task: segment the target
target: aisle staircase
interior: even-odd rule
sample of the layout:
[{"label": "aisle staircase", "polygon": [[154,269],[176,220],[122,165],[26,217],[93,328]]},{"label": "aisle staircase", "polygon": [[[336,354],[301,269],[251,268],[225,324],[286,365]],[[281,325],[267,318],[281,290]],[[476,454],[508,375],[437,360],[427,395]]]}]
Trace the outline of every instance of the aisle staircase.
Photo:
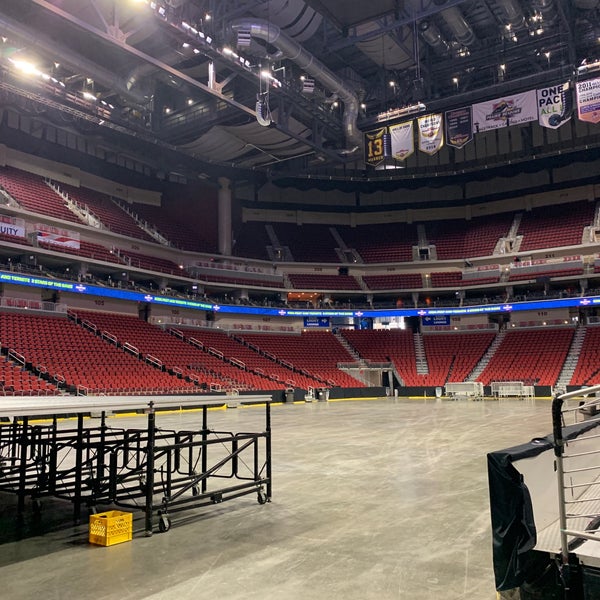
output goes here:
[{"label": "aisle staircase", "polygon": [[356,350],[346,339],[339,331],[335,331],[334,335],[339,342],[348,352],[352,356],[359,366],[366,367],[366,360],[362,359],[360,355]]},{"label": "aisle staircase", "polygon": [[500,330],[479,362],[465,381],[471,382],[475,382],[489,363],[491,359],[502,342],[506,334],[506,330]]},{"label": "aisle staircase", "polygon": [[554,387],[566,391],[567,387],[570,383],[576,368],[587,330],[585,326],[579,325],[576,330],[568,353],[557,381]]},{"label": "aisle staircase", "polygon": [[417,374],[424,375],[429,375],[429,369],[424,346],[422,334],[416,332],[413,336],[414,340],[416,363],[416,370]]}]

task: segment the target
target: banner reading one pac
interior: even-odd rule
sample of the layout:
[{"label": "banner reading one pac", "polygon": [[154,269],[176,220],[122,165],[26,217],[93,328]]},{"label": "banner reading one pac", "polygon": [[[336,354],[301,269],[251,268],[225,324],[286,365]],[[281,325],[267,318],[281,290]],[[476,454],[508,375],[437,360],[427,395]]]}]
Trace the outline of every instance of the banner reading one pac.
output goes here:
[{"label": "banner reading one pac", "polygon": [[537,90],[538,116],[539,124],[544,127],[556,129],[571,119],[573,107],[572,90],[568,81],[566,83]]},{"label": "banner reading one pac", "polygon": [[514,125],[538,119],[536,96],[535,89],[527,92],[476,104],[473,105],[473,132],[476,133],[505,127],[509,125]]},{"label": "banner reading one pac", "polygon": [[577,103],[578,117],[580,120],[594,123],[600,122],[600,78],[596,78],[576,83]]},{"label": "banner reading one pac", "polygon": [[446,137],[448,145],[458,148],[462,148],[473,139],[473,131],[471,106],[452,110],[445,112]]},{"label": "banner reading one pac", "polygon": [[397,160],[404,160],[414,153],[414,144],[413,121],[390,126],[389,130],[391,138],[391,149],[392,157]]},{"label": "banner reading one pac", "polygon": [[444,141],[442,122],[442,114],[431,114],[418,118],[419,144],[419,150],[427,154],[432,155],[438,152],[443,145]]}]

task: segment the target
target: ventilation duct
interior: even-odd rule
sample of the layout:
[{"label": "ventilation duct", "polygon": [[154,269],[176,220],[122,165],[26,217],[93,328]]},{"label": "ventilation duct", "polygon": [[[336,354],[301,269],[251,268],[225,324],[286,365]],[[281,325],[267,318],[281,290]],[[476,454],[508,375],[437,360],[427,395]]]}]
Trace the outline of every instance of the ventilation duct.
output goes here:
[{"label": "ventilation duct", "polygon": [[356,47],[375,63],[387,70],[402,70],[410,68],[415,62],[413,53],[405,49],[408,48],[413,48],[414,41],[412,28],[402,27],[397,30],[397,36],[403,40],[403,46],[399,45],[394,36],[387,33],[382,35],[379,32],[380,25],[375,21],[371,21],[357,26],[354,33],[358,36],[367,36],[372,33],[373,36],[356,43]]},{"label": "ventilation duct", "polygon": [[504,13],[503,20],[506,25],[510,25],[511,29],[516,30],[522,28],[524,24],[524,16],[521,7],[517,1],[518,0],[498,0],[498,3]]},{"label": "ventilation duct", "polygon": [[424,20],[419,23],[419,29],[421,36],[428,45],[432,47],[437,54],[442,54],[448,51],[449,47],[447,42],[443,38],[439,29],[434,23]]},{"label": "ventilation duct", "polygon": [[599,6],[600,0],[573,0],[573,4],[579,9],[584,10],[594,10]]},{"label": "ventilation duct", "polygon": [[269,0],[261,6],[253,8],[251,12],[257,17],[268,21],[277,25],[290,37],[302,42],[308,40],[316,33],[322,22],[322,15],[306,4],[304,0]]},{"label": "ventilation duct", "polygon": [[252,36],[263,40],[280,50],[282,56],[291,60],[310,76],[319,82],[333,94],[337,94],[340,100],[344,102],[344,111],[343,120],[346,143],[353,146],[361,146],[363,137],[357,127],[357,121],[359,109],[359,101],[357,96],[342,79],[336,75],[307,51],[296,41],[284,34],[278,26],[266,21],[255,19],[238,19],[231,24],[231,28],[235,31],[239,30],[250,31]]},{"label": "ventilation duct", "polygon": [[38,32],[32,32],[19,23],[3,15],[0,19],[0,32],[10,38],[14,38],[25,45],[30,49],[58,60],[74,71],[82,74],[93,79],[100,84],[108,88],[117,90],[122,96],[139,105],[146,105],[146,99],[144,95],[129,89],[125,82],[115,77],[114,72],[105,69]]},{"label": "ventilation duct", "polygon": [[475,34],[465,19],[461,12],[456,6],[453,6],[443,10],[440,14],[452,32],[452,33],[456,40],[465,46],[473,44],[476,40]]}]

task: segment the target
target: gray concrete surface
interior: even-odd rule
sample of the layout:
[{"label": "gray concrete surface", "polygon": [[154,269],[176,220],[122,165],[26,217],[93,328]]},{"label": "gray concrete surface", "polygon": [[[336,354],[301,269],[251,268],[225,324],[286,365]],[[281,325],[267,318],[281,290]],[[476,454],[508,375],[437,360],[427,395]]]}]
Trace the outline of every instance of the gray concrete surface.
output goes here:
[{"label": "gray concrete surface", "polygon": [[[144,537],[142,511],[134,513],[134,540],[110,548],[87,544],[87,525],[72,526],[70,505],[46,500],[40,529],[27,525],[22,540],[14,535],[15,497],[0,495],[0,596],[13,600],[32,599],[183,600],[217,598],[221,600],[320,600],[324,599],[493,600],[496,596],[492,569],[486,452],[518,444],[550,432],[550,402],[512,401],[450,402],[383,399],[273,406],[273,502],[260,506],[253,495],[217,505],[174,514],[170,532]],[[262,429],[263,413],[259,408],[241,408],[211,413],[210,425],[234,431]],[[200,426],[199,413],[158,416],[157,426],[176,429]],[[111,419],[111,425],[144,426],[143,418]]]}]

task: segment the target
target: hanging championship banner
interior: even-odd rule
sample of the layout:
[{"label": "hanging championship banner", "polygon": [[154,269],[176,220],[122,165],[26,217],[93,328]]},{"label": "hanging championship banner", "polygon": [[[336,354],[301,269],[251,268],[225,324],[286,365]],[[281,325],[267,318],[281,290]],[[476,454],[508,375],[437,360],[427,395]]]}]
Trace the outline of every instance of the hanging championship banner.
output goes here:
[{"label": "hanging championship banner", "polygon": [[413,121],[412,121],[390,126],[389,131],[391,138],[391,153],[393,158],[397,160],[404,160],[414,153],[414,144]]},{"label": "hanging championship banner", "polygon": [[364,157],[364,161],[367,165],[376,166],[383,161],[386,156],[385,147],[385,135],[387,132],[387,127],[383,127],[376,130],[365,132]]},{"label": "hanging championship banner", "polygon": [[444,139],[442,123],[442,113],[438,114],[432,114],[424,116],[418,118],[419,146],[419,150],[427,154],[432,155],[438,152],[444,143]]},{"label": "hanging championship banner", "polygon": [[448,111],[445,114],[446,138],[448,145],[458,148],[462,148],[473,139],[473,128],[471,107],[466,107]]},{"label": "hanging championship banner", "polygon": [[539,124],[544,127],[556,129],[571,119],[573,106],[572,93],[569,82],[566,83],[537,90],[538,116]]},{"label": "hanging championship banner", "polygon": [[531,121],[538,120],[536,92],[532,89],[531,91],[501,98],[473,105],[473,132],[476,133]]},{"label": "hanging championship banner", "polygon": [[578,118],[583,121],[594,123],[600,122],[600,78],[597,78],[576,83],[577,103]]}]

